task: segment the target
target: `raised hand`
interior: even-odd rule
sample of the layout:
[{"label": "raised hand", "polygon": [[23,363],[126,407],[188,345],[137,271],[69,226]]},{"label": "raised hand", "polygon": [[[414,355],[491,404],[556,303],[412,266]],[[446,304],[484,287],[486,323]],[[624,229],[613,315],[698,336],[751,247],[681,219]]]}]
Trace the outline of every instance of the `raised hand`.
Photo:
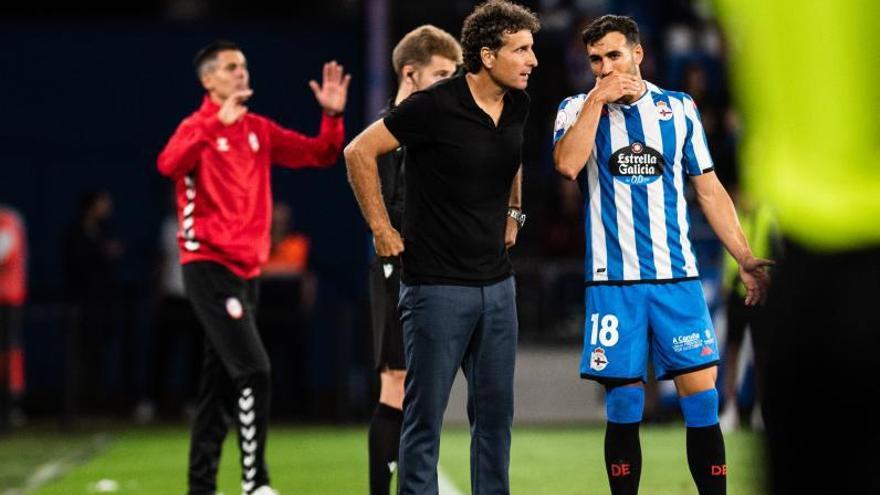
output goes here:
[{"label": "raised hand", "polygon": [[630,74],[619,72],[613,72],[609,74],[598,78],[595,86],[591,93],[595,93],[595,96],[603,103],[612,103],[627,99],[633,99],[641,95],[643,89],[643,85],[636,76]]},{"label": "raised hand", "polygon": [[313,92],[317,101],[324,111],[331,115],[337,115],[344,111],[346,105],[348,88],[352,75],[344,73],[343,66],[338,64],[335,60],[324,64],[322,84],[320,85],[314,80],[309,81],[309,85]]},{"label": "raised hand", "polygon": [[252,96],[253,91],[249,89],[235,92],[230,95],[221,105],[217,115],[221,123],[227,126],[231,125],[240,119],[249,109],[243,103]]}]

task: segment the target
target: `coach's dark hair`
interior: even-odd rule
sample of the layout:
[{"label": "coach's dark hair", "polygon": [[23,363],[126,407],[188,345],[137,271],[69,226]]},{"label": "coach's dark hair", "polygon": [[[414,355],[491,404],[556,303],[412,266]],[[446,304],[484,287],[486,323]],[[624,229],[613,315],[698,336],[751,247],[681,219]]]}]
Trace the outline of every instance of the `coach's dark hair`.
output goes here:
[{"label": "coach's dark hair", "polygon": [[586,46],[591,46],[597,42],[610,32],[618,32],[624,35],[630,45],[632,45],[640,43],[640,38],[638,25],[631,17],[616,15],[605,15],[594,20],[586,27],[582,33],[582,40]]},{"label": "coach's dark hair", "polygon": [[218,54],[224,51],[241,51],[241,48],[234,42],[223,40],[217,40],[201,48],[195,55],[193,62],[197,77],[201,78],[209,63],[216,61]]},{"label": "coach's dark hair", "polygon": [[483,46],[493,51],[499,49],[503,44],[503,38],[505,34],[512,34],[522,30],[528,30],[535,34],[540,28],[540,22],[536,14],[524,7],[506,0],[489,0],[479,6],[465,19],[462,30],[461,39],[464,66],[468,72],[477,73],[482,67],[480,52]]}]

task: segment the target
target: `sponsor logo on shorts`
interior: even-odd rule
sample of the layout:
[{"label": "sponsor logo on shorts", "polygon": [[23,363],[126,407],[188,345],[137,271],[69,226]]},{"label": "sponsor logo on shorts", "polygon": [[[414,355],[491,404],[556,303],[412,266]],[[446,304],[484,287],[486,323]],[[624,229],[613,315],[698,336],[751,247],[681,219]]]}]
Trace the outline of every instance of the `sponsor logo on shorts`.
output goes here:
[{"label": "sponsor logo on shorts", "polygon": [[703,343],[707,346],[711,346],[715,341],[711,330],[707,328],[704,332],[705,338]]},{"label": "sponsor logo on shorts", "polygon": [[704,347],[706,343],[699,332],[694,332],[689,334],[673,337],[672,342],[673,350],[679,353]]},{"label": "sponsor logo on shorts", "polygon": [[387,280],[392,275],[393,271],[393,265],[389,263],[385,263],[382,265],[383,267],[384,276]]},{"label": "sponsor logo on shorts", "polygon": [[225,306],[226,310],[230,317],[237,320],[242,318],[243,314],[243,307],[241,303],[238,298],[233,297],[229,297],[225,302]]},{"label": "sponsor logo on shorts", "polygon": [[596,347],[592,352],[590,359],[590,368],[596,371],[601,371],[605,369],[609,363],[606,355],[604,349]]},{"label": "sponsor logo on shorts", "polygon": [[714,351],[713,351],[711,347],[707,346],[704,346],[701,352],[701,356],[708,356],[712,355]]}]

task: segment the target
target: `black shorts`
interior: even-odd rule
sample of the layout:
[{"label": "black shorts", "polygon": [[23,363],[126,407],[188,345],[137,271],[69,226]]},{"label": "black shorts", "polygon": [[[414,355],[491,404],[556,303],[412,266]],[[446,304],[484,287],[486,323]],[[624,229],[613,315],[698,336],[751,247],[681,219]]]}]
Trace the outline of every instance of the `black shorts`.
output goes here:
[{"label": "black shorts", "polygon": [[406,366],[403,346],[403,333],[398,311],[401,266],[398,259],[391,262],[384,262],[376,257],[371,264],[369,273],[370,285],[371,314],[373,338],[374,362],[375,368],[379,371],[386,369],[405,370]]},{"label": "black shorts", "polygon": [[734,291],[727,297],[727,335],[726,339],[728,343],[742,344],[747,328],[751,334],[752,343],[756,353],[763,351],[763,345],[767,338],[768,328],[768,317],[766,308],[762,305],[746,306],[744,298]]}]

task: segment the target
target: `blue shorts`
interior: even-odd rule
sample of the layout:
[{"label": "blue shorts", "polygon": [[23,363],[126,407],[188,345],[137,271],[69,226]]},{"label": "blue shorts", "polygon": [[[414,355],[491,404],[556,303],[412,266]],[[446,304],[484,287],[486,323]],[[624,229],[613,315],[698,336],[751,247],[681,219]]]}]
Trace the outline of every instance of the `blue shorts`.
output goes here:
[{"label": "blue shorts", "polygon": [[646,381],[648,356],[652,359],[655,375],[659,380],[670,379],[678,375],[716,365],[719,357],[715,332],[699,280],[667,283],[645,283],[619,286],[613,285],[590,285],[585,290],[586,310],[584,349],[580,370],[582,377],[610,384]]}]

